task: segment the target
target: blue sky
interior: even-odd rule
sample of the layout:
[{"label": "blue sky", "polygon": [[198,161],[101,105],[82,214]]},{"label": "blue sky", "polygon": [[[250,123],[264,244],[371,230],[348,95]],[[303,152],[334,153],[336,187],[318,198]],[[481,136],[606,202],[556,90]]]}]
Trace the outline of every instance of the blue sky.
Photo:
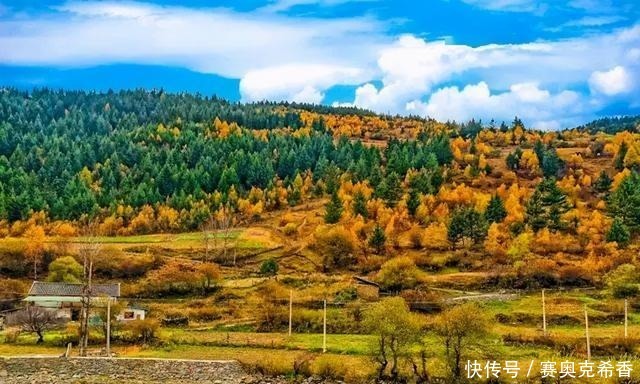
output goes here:
[{"label": "blue sky", "polygon": [[535,128],[554,129],[573,126],[601,116],[640,113],[640,2],[633,0],[577,0],[561,1],[499,0],[308,0],[74,1],[0,0],[0,84],[24,88],[43,87],[104,90],[141,87],[194,92],[242,101],[283,100],[340,105],[354,105],[379,112],[429,116],[442,120],[493,119],[509,121],[516,115]]}]

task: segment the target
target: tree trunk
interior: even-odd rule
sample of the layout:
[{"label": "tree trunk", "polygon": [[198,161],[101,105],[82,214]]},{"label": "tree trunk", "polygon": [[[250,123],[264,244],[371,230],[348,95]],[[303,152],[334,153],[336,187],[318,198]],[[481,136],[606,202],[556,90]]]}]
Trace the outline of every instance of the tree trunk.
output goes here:
[{"label": "tree trunk", "polygon": [[37,340],[37,344],[40,344],[44,342],[43,334],[42,331],[38,330],[39,331],[36,331],[38,338]]},{"label": "tree trunk", "polygon": [[385,344],[385,340],[383,336],[381,336],[380,343],[380,367],[378,371],[378,379],[382,379],[384,378],[384,374],[388,364],[388,361],[386,357]]}]

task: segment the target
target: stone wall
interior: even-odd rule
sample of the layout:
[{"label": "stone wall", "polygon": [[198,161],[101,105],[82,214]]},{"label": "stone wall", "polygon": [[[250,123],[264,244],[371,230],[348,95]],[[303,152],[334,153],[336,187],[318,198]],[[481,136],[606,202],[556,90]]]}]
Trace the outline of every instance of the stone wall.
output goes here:
[{"label": "stone wall", "polygon": [[165,360],[161,359],[136,359],[120,358],[116,359],[98,358],[35,358],[0,358],[0,383],[9,384],[40,383],[44,384],[63,383],[156,383],[171,384],[176,383],[187,384],[196,383],[201,384],[210,383],[219,384],[280,383],[279,379],[264,378],[246,373],[238,362],[230,361]]}]

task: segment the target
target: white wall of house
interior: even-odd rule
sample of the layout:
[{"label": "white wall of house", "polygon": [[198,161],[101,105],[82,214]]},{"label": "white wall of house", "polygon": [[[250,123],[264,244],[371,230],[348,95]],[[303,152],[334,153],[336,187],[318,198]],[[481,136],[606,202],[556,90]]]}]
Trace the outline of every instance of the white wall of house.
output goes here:
[{"label": "white wall of house", "polygon": [[127,322],[128,321],[139,320],[143,320],[145,319],[146,311],[141,309],[133,308],[126,308],[115,318],[119,321]]}]

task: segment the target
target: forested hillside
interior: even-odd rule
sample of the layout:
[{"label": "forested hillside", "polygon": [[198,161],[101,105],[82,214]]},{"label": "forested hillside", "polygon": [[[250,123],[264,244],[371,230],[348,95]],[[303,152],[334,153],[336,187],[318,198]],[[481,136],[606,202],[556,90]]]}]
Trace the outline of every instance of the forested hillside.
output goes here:
[{"label": "forested hillside", "polygon": [[[366,146],[361,141],[333,140],[344,133],[348,136],[389,135],[395,125],[425,134],[428,126],[425,121],[373,117],[370,113],[353,109],[337,109],[335,114],[321,115],[327,108],[268,104],[245,105],[187,95],[168,95],[161,92],[123,92],[116,94],[89,94],[74,92],[37,91],[29,94],[4,89],[0,96],[0,218],[12,221],[25,220],[34,212],[43,211],[52,219],[69,220],[103,218],[124,210],[133,215],[145,205],[160,206],[181,212],[179,222],[172,222],[169,229],[194,229],[224,203],[251,195],[252,204],[260,203],[259,211],[300,203],[302,186],[317,186],[315,193],[334,192],[339,175],[348,170],[354,181],[368,180],[376,187],[387,174],[403,179],[409,168],[428,168],[433,172],[451,160],[448,137],[427,135],[416,141],[396,141],[385,150]],[[382,158],[395,158],[399,152],[401,162],[381,168]]]},{"label": "forested hillside", "polygon": [[[367,382],[362,378],[399,374],[383,360],[371,364],[388,324],[408,336],[401,355],[412,360],[424,340],[431,340],[429,363],[448,361],[445,339],[461,325],[479,345],[488,341],[503,357],[530,360],[584,354],[582,322],[587,304],[594,326],[592,343],[598,356],[634,352],[635,339],[616,339],[623,304],[633,311],[640,307],[640,266],[637,259],[640,242],[640,136],[636,119],[606,119],[562,132],[530,131],[518,117],[510,122],[442,122],[412,117],[382,116],[358,109],[289,104],[238,104],[186,94],[138,91],[101,94],[42,90],[28,93],[7,89],[0,91],[0,311],[18,308],[32,281],[87,282],[87,259],[92,280],[121,283],[122,296],[118,303],[146,309],[148,318],[114,330],[112,341],[121,354],[136,356],[235,358],[270,372],[298,372],[301,359],[319,348],[319,334],[328,329],[335,360],[311,362],[311,372],[328,377],[350,378],[347,382]],[[72,321],[68,327],[51,330],[42,338],[8,330],[3,335],[9,354],[43,341],[47,348],[79,340]],[[550,289],[547,310],[552,334],[539,334],[539,288]],[[438,375],[460,377],[461,362],[434,371]],[[420,349],[424,372],[402,368],[403,375],[425,376],[427,355]],[[91,344],[102,343],[102,324],[93,327]],[[468,347],[463,356],[477,359],[475,347]],[[637,320],[631,316],[630,332],[638,332]],[[462,300],[487,302],[457,305]],[[137,342],[145,348],[124,349]]]},{"label": "forested hillside", "polygon": [[[70,236],[88,231],[105,236],[198,231],[208,227],[248,226],[268,219],[274,211],[282,234],[304,239],[300,246],[322,256],[323,271],[359,265],[364,271],[377,270],[384,260],[369,255],[402,255],[417,249],[446,250],[466,249],[493,259],[458,258],[450,262],[468,269],[499,265],[533,279],[554,279],[547,284],[586,284],[626,261],[640,226],[640,140],[632,119],[604,120],[576,129],[559,132],[529,131],[517,117],[510,124],[489,122],[445,123],[410,117],[379,116],[364,110],[289,104],[233,104],[220,100],[185,94],[139,91],[101,94],[42,90],[29,93],[6,89],[0,93],[0,235],[7,237]],[[295,221],[287,211],[297,209],[321,216],[323,224],[311,217]],[[404,263],[434,263],[417,257],[389,267],[406,270]],[[308,205],[312,202],[323,206],[321,213]],[[537,276],[545,269],[551,277]]]}]

